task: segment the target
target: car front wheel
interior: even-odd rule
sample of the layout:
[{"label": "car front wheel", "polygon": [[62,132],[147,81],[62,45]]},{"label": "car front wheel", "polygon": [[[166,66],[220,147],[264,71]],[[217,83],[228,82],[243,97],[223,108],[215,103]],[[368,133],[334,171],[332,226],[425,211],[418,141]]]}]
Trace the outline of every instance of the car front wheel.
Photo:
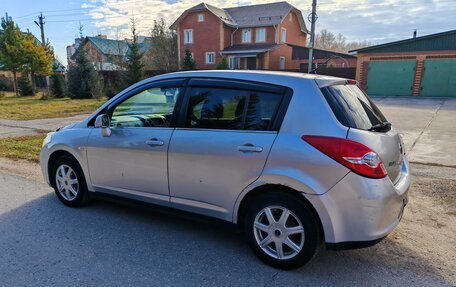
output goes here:
[{"label": "car front wheel", "polygon": [[58,158],[54,164],[53,171],[53,179],[54,181],[53,186],[56,194],[60,201],[64,204],[71,207],[78,207],[88,202],[88,195],[87,188],[84,176],[80,167],[76,160],[69,156],[63,156]]},{"label": "car front wheel", "polygon": [[314,215],[305,204],[293,195],[287,193],[275,192],[267,192],[253,200],[245,219],[244,230],[250,245],[257,255],[266,263],[274,267],[282,269],[290,269],[299,267],[305,264],[312,259],[317,252],[321,244],[321,236],[317,221]]}]

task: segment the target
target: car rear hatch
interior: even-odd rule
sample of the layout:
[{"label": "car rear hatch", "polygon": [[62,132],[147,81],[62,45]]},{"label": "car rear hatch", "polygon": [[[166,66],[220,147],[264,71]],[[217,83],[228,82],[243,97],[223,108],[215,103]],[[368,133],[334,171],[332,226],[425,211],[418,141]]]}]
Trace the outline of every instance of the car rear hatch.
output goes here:
[{"label": "car rear hatch", "polygon": [[382,113],[375,104],[358,86],[356,81],[352,80],[347,80],[319,81],[316,79],[325,98],[339,122],[343,125],[349,128],[347,135],[347,139],[353,140],[365,145],[377,153],[383,162],[389,177],[394,184],[397,181],[400,175],[402,165],[403,155],[405,152],[403,143],[399,134],[395,131]]}]

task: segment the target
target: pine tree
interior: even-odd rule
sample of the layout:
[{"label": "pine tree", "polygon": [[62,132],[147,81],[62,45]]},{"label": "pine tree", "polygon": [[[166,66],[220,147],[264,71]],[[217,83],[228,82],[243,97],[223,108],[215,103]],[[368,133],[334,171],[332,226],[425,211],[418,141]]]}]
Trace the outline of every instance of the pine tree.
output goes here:
[{"label": "pine tree", "polygon": [[126,69],[124,79],[125,77],[125,84],[128,86],[132,85],[144,79],[144,64],[142,61],[143,53],[141,53],[140,48],[137,42],[137,38],[136,27],[134,17],[131,21],[132,42],[129,46],[129,50],[126,56]]},{"label": "pine tree", "polygon": [[87,56],[87,52],[83,42],[79,48],[76,52],[75,66],[70,68],[68,72],[68,92],[70,97],[80,99],[94,98],[102,96],[102,85],[101,80],[93,65],[89,60]]},{"label": "pine tree", "polygon": [[18,80],[17,83],[18,87],[18,91],[19,95],[24,96],[31,96],[35,95],[35,94],[30,81],[29,78],[29,76],[25,71]]},{"label": "pine tree", "polygon": [[217,65],[216,68],[217,69],[225,70],[229,69],[229,66],[228,61],[226,57],[223,57]]},{"label": "pine tree", "polygon": [[54,72],[50,77],[50,89],[53,97],[57,98],[61,98],[65,97],[65,81],[62,75],[58,73]]},{"label": "pine tree", "polygon": [[64,78],[62,74],[56,71],[58,67],[58,66],[55,62],[53,65],[53,72],[51,76],[50,77],[50,90],[53,97],[57,98],[61,98],[65,97],[65,82]]},{"label": "pine tree", "polygon": [[196,68],[196,64],[194,60],[190,51],[191,50],[186,49],[185,51],[185,55],[182,64],[182,70],[186,71],[189,70],[195,70]]},{"label": "pine tree", "polygon": [[14,90],[18,96],[18,88],[17,73],[22,69],[24,62],[24,52],[23,48],[24,40],[24,36],[17,25],[16,26],[11,18],[1,18],[1,27],[3,31],[0,34],[0,65],[4,69],[11,71],[13,73],[14,81]]}]

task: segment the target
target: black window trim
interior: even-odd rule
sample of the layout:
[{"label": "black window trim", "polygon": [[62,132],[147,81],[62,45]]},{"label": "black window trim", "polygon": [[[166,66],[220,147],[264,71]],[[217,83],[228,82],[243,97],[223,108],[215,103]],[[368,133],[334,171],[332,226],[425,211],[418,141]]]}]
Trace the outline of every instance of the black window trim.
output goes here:
[{"label": "black window trim", "polygon": [[186,93],[188,78],[172,78],[170,79],[166,79],[158,80],[146,83],[135,88],[127,92],[120,97],[115,100],[97,114],[88,122],[88,126],[93,126],[96,118],[97,117],[102,114],[108,114],[110,119],[115,108],[121,103],[136,95],[145,90],[156,87],[164,88],[168,87],[183,88],[182,95],[178,99],[175,105],[174,109],[173,114],[169,128],[175,128],[180,112],[180,108],[184,97]]},{"label": "black window trim", "polygon": [[[179,117],[175,128],[187,130],[196,130],[215,131],[219,132],[224,131],[247,132],[253,132],[268,133],[272,132],[277,133],[279,132],[293,93],[291,89],[287,87],[273,84],[269,84],[248,80],[240,80],[228,78],[206,77],[192,77],[188,79],[186,90],[181,103]],[[186,120],[191,92],[193,87],[207,87],[229,89],[243,89],[277,94],[281,95],[281,100],[271,125],[267,130],[245,130],[209,129],[202,129],[186,127]]]}]

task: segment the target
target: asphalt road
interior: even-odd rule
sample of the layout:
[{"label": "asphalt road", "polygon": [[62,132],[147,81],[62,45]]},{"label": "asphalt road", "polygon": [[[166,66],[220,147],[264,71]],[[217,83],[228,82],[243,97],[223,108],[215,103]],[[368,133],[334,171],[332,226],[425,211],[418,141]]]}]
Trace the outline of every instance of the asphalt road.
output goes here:
[{"label": "asphalt road", "polygon": [[422,257],[405,258],[394,251],[399,243],[389,238],[378,245],[367,249],[341,252],[323,251],[305,267],[290,271],[279,271],[263,264],[251,252],[241,236],[227,229],[208,223],[104,201],[97,201],[82,209],[74,209],[63,206],[44,183],[0,172],[0,286],[337,286],[451,286],[449,282],[438,275],[438,271]]}]

